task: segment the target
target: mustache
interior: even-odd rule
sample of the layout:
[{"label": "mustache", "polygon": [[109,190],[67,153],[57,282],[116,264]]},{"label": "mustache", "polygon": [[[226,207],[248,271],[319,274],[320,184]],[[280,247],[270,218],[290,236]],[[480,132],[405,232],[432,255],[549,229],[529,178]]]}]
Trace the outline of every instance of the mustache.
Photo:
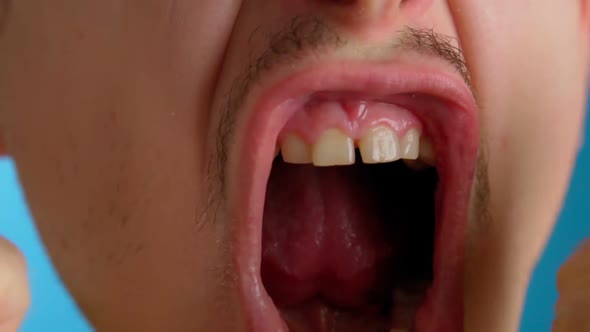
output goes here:
[{"label": "mustache", "polygon": [[490,209],[490,202],[491,196],[490,181],[488,171],[488,161],[487,150],[485,142],[481,141],[479,149],[478,156],[474,177],[471,194],[470,208],[467,229],[465,248],[466,258],[468,262],[470,260],[469,253],[474,253],[481,242],[479,241],[485,234],[489,232],[493,222],[492,215]]},{"label": "mustache", "polygon": [[[317,17],[313,16],[305,17],[295,17],[281,29],[267,38],[267,47],[256,57],[246,65],[244,70],[234,80],[226,96],[226,101],[221,112],[220,121],[217,130],[216,145],[216,155],[210,169],[216,171],[216,177],[221,183],[223,193],[225,186],[225,177],[229,148],[235,141],[233,136],[236,120],[245,99],[254,84],[260,80],[265,74],[278,66],[287,66],[301,61],[306,54],[337,50],[346,46],[350,42],[342,34]],[[413,52],[441,59],[454,67],[461,76],[474,95],[471,82],[471,77],[462,51],[456,38],[438,33],[432,29],[417,29],[406,26],[394,34],[385,47],[397,52]],[[261,31],[260,27],[253,30],[250,41]]]}]

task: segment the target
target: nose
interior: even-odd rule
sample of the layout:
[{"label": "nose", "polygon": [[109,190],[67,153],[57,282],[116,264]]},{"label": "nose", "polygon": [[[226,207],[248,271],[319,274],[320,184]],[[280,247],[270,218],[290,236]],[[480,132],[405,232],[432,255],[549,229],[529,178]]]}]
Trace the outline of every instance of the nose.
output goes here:
[{"label": "nose", "polygon": [[321,6],[323,12],[340,25],[346,27],[355,32],[364,31],[376,32],[385,29],[390,29],[404,21],[400,16],[415,15],[425,10],[433,0],[315,0],[315,2]]}]

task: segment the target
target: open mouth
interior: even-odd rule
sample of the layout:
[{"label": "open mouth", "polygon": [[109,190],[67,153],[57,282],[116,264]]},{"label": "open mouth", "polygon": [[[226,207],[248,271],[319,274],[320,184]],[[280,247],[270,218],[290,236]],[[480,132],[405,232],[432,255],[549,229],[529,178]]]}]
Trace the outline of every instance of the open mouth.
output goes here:
[{"label": "open mouth", "polygon": [[463,248],[470,191],[477,154],[478,136],[475,104],[467,86],[451,75],[409,66],[378,66],[358,68],[351,64],[309,69],[281,82],[260,97],[246,123],[239,155],[241,163],[234,184],[238,187],[235,238],[237,244],[236,265],[246,316],[253,331],[419,331],[463,331]]}]

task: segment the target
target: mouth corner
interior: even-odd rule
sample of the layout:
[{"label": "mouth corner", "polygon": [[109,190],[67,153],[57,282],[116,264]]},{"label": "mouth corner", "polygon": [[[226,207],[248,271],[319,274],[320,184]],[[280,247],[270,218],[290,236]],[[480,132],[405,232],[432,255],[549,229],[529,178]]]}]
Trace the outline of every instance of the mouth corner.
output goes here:
[{"label": "mouth corner", "polygon": [[[237,252],[234,258],[238,273],[238,280],[244,311],[252,331],[290,331],[287,325],[263,281],[261,274],[263,242],[263,218],[266,202],[267,188],[275,159],[277,142],[283,129],[296,112],[321,92],[327,91],[351,94],[358,98],[395,103],[408,110],[423,126],[423,131],[432,137],[434,148],[437,152],[436,167],[439,176],[436,194],[436,219],[433,260],[434,280],[413,320],[413,331],[461,331],[463,315],[462,263],[462,240],[465,232],[469,195],[476,159],[478,141],[477,114],[474,100],[467,87],[445,76],[403,67],[390,69],[384,75],[380,66],[362,70],[332,66],[331,68],[315,69],[291,77],[268,89],[258,100],[248,115],[239,150],[240,169],[235,171],[236,194],[235,218],[236,222],[235,237]],[[438,305],[452,303],[456,309],[442,312]],[[457,146],[451,151],[447,146]]]}]

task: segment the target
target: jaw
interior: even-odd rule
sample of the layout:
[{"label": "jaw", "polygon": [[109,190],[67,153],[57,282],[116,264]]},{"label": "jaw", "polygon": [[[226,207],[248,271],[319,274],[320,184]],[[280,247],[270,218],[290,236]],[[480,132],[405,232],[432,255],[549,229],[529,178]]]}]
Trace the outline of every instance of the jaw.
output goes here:
[{"label": "jaw", "polygon": [[439,187],[436,194],[436,231],[433,267],[434,277],[433,284],[416,315],[414,325],[415,331],[456,331],[463,323],[463,253],[469,198],[478,145],[478,135],[476,105],[468,89],[456,76],[443,71],[398,64],[366,65],[351,63],[337,63],[318,67],[308,68],[285,79],[258,94],[251,94],[250,104],[238,127],[239,139],[229,157],[237,158],[228,164],[240,166],[229,171],[230,203],[232,214],[235,249],[234,261],[238,271],[238,286],[249,328],[254,331],[288,331],[275,305],[266,291],[260,275],[262,239],[262,225],[266,188],[272,165],[277,137],[291,116],[316,92],[353,93],[368,99],[395,104],[410,110],[421,122],[433,140],[439,156],[436,163],[440,178]]}]

